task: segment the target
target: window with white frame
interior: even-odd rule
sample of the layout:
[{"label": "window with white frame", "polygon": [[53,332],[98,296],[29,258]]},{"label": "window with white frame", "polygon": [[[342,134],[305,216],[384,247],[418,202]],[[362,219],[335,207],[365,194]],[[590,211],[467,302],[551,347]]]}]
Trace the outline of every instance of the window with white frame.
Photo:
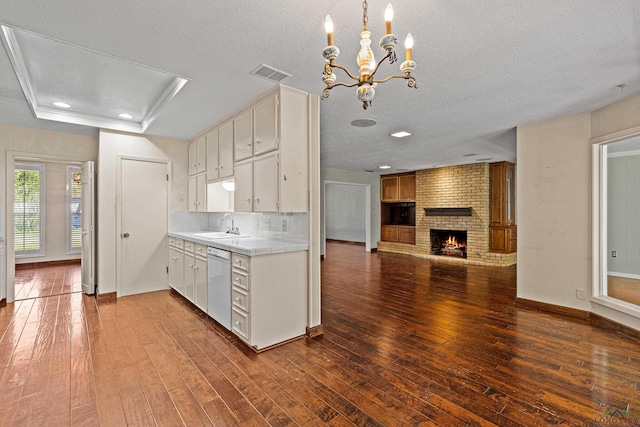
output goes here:
[{"label": "window with white frame", "polygon": [[82,206],[81,199],[81,171],[80,167],[74,166],[67,166],[66,180],[67,182],[66,188],[67,206],[67,222],[66,226],[67,230],[67,254],[77,254],[81,252],[82,240],[82,233],[81,210]]},{"label": "window with white frame", "polygon": [[36,163],[16,162],[14,173],[14,248],[16,257],[31,257],[44,255],[44,191],[45,183],[44,176],[45,168],[44,164]]}]

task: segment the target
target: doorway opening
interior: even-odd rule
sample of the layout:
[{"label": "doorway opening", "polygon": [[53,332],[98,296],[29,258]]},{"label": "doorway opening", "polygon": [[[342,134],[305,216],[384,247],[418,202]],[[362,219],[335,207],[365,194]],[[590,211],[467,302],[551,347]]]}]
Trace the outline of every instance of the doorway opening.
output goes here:
[{"label": "doorway opening", "polygon": [[8,152],[6,160],[6,180],[5,231],[4,248],[2,296],[9,302],[26,299],[81,292],[83,251],[82,236],[82,188],[79,182],[80,170],[85,161],[50,155],[38,155]]},{"label": "doorway opening", "polygon": [[324,222],[323,227],[325,248],[327,240],[332,239],[360,243],[364,243],[366,253],[371,251],[371,186],[367,184],[350,183],[346,182],[324,181]]}]

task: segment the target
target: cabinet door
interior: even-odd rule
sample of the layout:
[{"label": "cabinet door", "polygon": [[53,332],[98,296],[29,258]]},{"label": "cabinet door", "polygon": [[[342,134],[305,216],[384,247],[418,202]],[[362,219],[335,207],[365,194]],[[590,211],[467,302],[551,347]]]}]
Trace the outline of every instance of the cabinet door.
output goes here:
[{"label": "cabinet door", "polygon": [[408,201],[414,201],[416,198],[416,185],[415,174],[409,175],[402,175],[398,177],[398,183],[399,191],[398,189],[399,196],[399,200]]},{"label": "cabinet door", "polygon": [[398,227],[398,242],[404,243],[415,244],[415,228],[403,227]]},{"label": "cabinet door", "polygon": [[274,150],[278,148],[278,127],[277,123],[278,119],[278,97],[274,96],[257,105],[254,109],[254,155],[259,155]]},{"label": "cabinet door", "polygon": [[196,140],[196,173],[202,173],[206,172],[206,140],[204,136]]},{"label": "cabinet door", "polygon": [[220,127],[219,131],[218,154],[218,177],[221,178],[230,177],[234,175],[234,131],[233,122],[230,122]]},{"label": "cabinet door", "polygon": [[252,110],[248,110],[234,119],[234,145],[235,161],[247,159],[253,156],[253,140],[252,117]]},{"label": "cabinet door", "polygon": [[189,301],[194,302],[195,290],[195,257],[186,253],[184,255],[184,279],[185,289],[183,294]]},{"label": "cabinet door", "polygon": [[194,300],[194,304],[207,314],[208,308],[208,285],[207,283],[208,277],[207,261],[196,257],[194,265],[194,291],[195,295]]},{"label": "cabinet door", "polygon": [[381,240],[384,241],[389,241],[394,242],[398,241],[398,227],[394,226],[382,226],[381,229]]},{"label": "cabinet door", "polygon": [[398,176],[390,176],[388,177],[381,177],[381,183],[380,181],[381,189],[381,201],[398,201]]},{"label": "cabinet door", "polygon": [[271,153],[258,157],[254,158],[254,203],[253,207],[255,212],[274,212],[278,211],[278,153]]},{"label": "cabinet door", "polygon": [[196,212],[206,212],[207,208],[206,196],[207,196],[206,178],[206,174],[204,173],[195,176],[196,192]]},{"label": "cabinet door", "polygon": [[189,175],[195,175],[197,172],[197,140],[192,142],[189,145],[188,155],[189,163]]},{"label": "cabinet door", "polygon": [[196,182],[196,176],[189,176],[188,192],[188,196],[189,212],[198,212],[198,206]]},{"label": "cabinet door", "polygon": [[234,179],[235,183],[234,200],[234,210],[237,212],[253,212],[253,161],[246,161],[244,162],[235,164],[235,170]]},{"label": "cabinet door", "polygon": [[169,254],[169,285],[174,289],[181,294],[184,294],[184,253],[181,251],[170,247]]},{"label": "cabinet door", "polygon": [[206,161],[206,177],[207,181],[216,180],[219,176],[219,169],[218,165],[219,161],[219,136],[218,129],[215,130],[206,135],[206,154],[207,152]]}]

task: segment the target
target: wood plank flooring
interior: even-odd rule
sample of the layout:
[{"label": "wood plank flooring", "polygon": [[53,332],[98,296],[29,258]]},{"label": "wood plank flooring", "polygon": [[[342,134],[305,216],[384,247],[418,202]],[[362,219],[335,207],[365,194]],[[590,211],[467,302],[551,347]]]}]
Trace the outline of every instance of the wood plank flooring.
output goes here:
[{"label": "wood plank flooring", "polygon": [[330,242],[322,265],[323,337],[302,339],[257,355],[228,332],[205,317],[176,293],[164,291],[104,301],[76,293],[21,300],[0,309],[0,425],[187,426],[340,426],[497,425],[502,426],[589,425],[613,408],[640,415],[640,343],[622,335],[593,327],[590,323],[515,307],[515,268],[494,268],[434,262],[399,254],[367,253],[359,246]]},{"label": "wood plank flooring", "polygon": [[65,294],[82,291],[80,260],[76,262],[72,261],[58,264],[42,263],[16,265],[15,276],[15,299],[20,300],[39,297]]}]

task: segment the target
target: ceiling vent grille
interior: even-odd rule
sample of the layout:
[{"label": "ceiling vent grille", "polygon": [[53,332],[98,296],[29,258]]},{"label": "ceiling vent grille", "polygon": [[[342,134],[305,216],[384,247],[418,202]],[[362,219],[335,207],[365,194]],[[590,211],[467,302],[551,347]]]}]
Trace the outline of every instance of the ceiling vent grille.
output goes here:
[{"label": "ceiling vent grille", "polygon": [[250,72],[250,74],[263,78],[276,82],[279,82],[288,77],[292,75],[264,64],[260,64],[259,66]]}]

